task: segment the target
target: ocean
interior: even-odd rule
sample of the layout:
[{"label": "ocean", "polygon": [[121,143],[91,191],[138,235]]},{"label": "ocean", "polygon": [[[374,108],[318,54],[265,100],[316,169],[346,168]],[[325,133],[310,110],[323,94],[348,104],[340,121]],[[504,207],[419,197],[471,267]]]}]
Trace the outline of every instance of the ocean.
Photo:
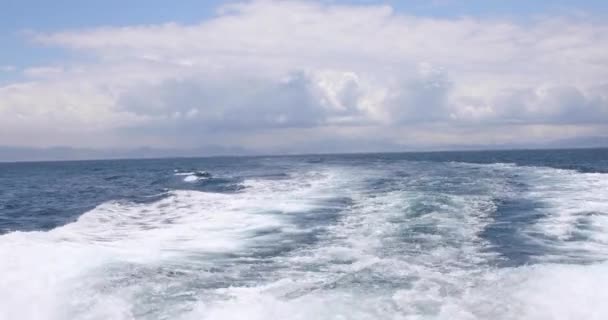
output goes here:
[{"label": "ocean", "polygon": [[473,319],[608,319],[608,149],[582,149],[578,150],[494,151],[200,158],[19,163],[0,163],[0,319]]}]

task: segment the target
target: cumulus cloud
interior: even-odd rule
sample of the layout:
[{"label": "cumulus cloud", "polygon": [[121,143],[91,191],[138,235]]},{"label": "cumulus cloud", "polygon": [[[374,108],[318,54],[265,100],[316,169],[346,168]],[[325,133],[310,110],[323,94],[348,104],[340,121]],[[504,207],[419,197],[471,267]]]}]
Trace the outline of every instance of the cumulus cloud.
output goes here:
[{"label": "cumulus cloud", "polygon": [[[335,5],[319,3],[286,1],[255,1],[221,7],[215,17],[194,25],[173,23],[123,27],[107,27],[34,34],[32,40],[40,44],[61,47],[89,57],[82,61],[64,61],[63,66],[41,66],[24,69],[28,82],[10,84],[0,88],[0,144],[25,131],[95,132],[107,134],[140,133],[153,141],[158,136],[172,135],[174,142],[189,136],[191,143],[197,143],[196,137],[222,139],[237,144],[251,144],[249,137],[260,137],[268,147],[277,145],[277,139],[297,140],[295,133],[306,129],[306,137],[322,140],[328,135],[350,139],[380,132],[389,145],[404,144],[404,136],[430,144],[468,138],[476,131],[480,144],[506,140],[505,135],[488,129],[489,125],[519,129],[522,138],[543,131],[547,137],[554,137],[558,128],[579,127],[568,131],[603,134],[608,120],[608,24],[565,18],[540,18],[522,22],[474,18],[438,18],[418,17],[396,12],[390,6]],[[444,137],[437,137],[437,128],[451,133]],[[61,139],[47,143],[62,143]]]},{"label": "cumulus cloud", "polygon": [[301,73],[294,73],[283,79],[274,81],[262,78],[225,78],[206,75],[182,79],[170,79],[157,84],[141,86],[120,96],[117,105],[120,109],[138,116],[145,116],[157,120],[157,122],[174,121],[184,125],[194,125],[199,131],[236,130],[248,130],[260,128],[283,128],[321,126],[328,116],[328,112],[320,101],[310,78]]}]

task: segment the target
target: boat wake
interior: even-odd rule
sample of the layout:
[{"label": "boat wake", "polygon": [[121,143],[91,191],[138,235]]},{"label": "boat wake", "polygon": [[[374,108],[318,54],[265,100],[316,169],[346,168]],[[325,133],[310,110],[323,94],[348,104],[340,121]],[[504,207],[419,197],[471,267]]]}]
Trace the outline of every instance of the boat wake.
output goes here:
[{"label": "boat wake", "polygon": [[[504,164],[429,163],[404,161],[383,166],[354,167],[316,162],[292,171],[280,179],[250,177],[240,182],[245,188],[231,193],[173,190],[152,203],[113,201],[102,203],[73,222],[48,231],[14,232],[0,236],[0,319],[244,319],[284,318],[289,319],[607,319],[608,309],[602,302],[608,298],[608,201],[608,179],[606,174]],[[179,176],[208,179],[212,177],[191,171],[174,173]]]}]

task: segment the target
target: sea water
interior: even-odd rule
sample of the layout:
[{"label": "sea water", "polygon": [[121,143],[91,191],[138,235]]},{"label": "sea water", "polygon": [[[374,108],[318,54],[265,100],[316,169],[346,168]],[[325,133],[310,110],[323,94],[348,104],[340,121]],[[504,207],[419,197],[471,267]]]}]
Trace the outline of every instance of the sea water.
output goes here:
[{"label": "sea water", "polygon": [[455,152],[301,156],[18,163],[0,164],[0,319],[458,319],[608,319],[608,149],[579,150]]}]

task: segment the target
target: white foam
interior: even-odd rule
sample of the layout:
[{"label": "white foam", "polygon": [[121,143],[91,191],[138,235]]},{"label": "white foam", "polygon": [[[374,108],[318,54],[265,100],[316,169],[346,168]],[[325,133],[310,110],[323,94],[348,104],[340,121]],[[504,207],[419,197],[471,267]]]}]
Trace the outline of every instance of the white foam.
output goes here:
[{"label": "white foam", "polygon": [[197,181],[210,179],[211,175],[208,172],[204,171],[180,171],[176,169],[175,171],[174,169],[174,175],[177,176],[184,176],[183,181],[188,183],[197,182]]},{"label": "white foam", "polygon": [[193,175],[189,175],[187,176],[182,180],[185,182],[194,182],[199,180],[199,177],[197,177]]},{"label": "white foam", "polygon": [[[291,299],[285,299],[276,294],[272,285],[252,288],[230,288],[223,291],[232,298],[213,303],[203,301],[190,313],[179,319],[214,319],[219,320],[248,319],[433,319],[475,320],[484,319],[510,320],[517,319],[547,320],[562,319],[581,319],[598,320],[605,319],[608,312],[605,302],[608,297],[604,289],[608,283],[608,264],[590,266],[546,265],[505,269],[501,271],[490,271],[461,284],[462,295],[447,291],[439,282],[433,283],[416,284],[412,290],[398,290],[393,293],[384,294],[373,291],[367,292],[355,289],[317,291]],[[279,285],[297,287],[284,281]]]},{"label": "white foam", "polygon": [[536,319],[540,320],[559,319],[605,319],[608,314],[608,307],[604,302],[608,297],[608,264],[602,263],[594,265],[575,265],[543,264],[498,270],[486,273],[461,299],[452,301],[442,308],[439,318],[462,319]]},{"label": "white foam", "polygon": [[[9,319],[57,319],[72,318],[62,314],[67,307],[63,299],[70,296],[69,288],[77,281],[82,282],[88,277],[95,277],[102,267],[118,263],[152,264],[160,260],[175,259],[187,253],[221,253],[242,250],[255,239],[250,239],[259,231],[284,227],[284,222],[275,216],[246,214],[245,208],[239,208],[239,201],[230,201],[227,196],[190,191],[180,191],[161,201],[148,205],[110,203],[104,204],[80,217],[77,222],[46,232],[17,232],[0,237],[0,255],[4,259],[0,264],[1,279],[0,284],[0,308]],[[38,308],[28,307],[33,301],[37,301]],[[78,300],[87,300],[92,297],[84,297]]]},{"label": "white foam", "polygon": [[[391,191],[369,191],[365,180],[386,176],[388,169],[380,167],[368,170],[341,168],[295,173],[288,179],[275,180],[253,179],[244,182],[245,192],[233,194],[216,194],[193,191],[171,191],[168,197],[150,204],[108,202],[84,214],[75,222],[47,232],[16,232],[0,237],[0,319],[400,319],[607,319],[608,309],[603,303],[608,297],[608,264],[556,264],[551,256],[540,257],[537,265],[499,268],[495,264],[500,258],[481,234],[492,222],[496,210],[495,199],[507,196],[520,197],[542,204],[544,217],[522,231],[548,248],[561,249],[554,254],[562,258],[578,254],[599,259],[606,251],[606,176],[601,174],[581,174],[572,171],[499,165],[436,164],[448,180],[442,181],[436,172],[414,171]],[[320,209],[339,209],[324,201],[336,197],[350,197],[352,201],[335,222],[322,226],[317,241],[279,255],[257,256],[251,253],[276,249],[310,231],[297,223],[298,216]],[[476,188],[470,192],[443,192],[424,187],[429,183],[440,185],[451,183],[449,175],[459,175]],[[531,188],[524,192],[510,194],[509,177],[513,172]],[[470,176],[469,170],[487,170],[487,175]],[[585,228],[580,228],[581,218],[585,218]],[[596,212],[581,217],[581,212]]]},{"label": "white foam", "polygon": [[[105,203],[79,217],[77,221],[47,232],[16,232],[0,236],[0,319],[66,319],[73,318],[108,319],[129,319],[134,317],[135,290],[139,292],[149,284],[150,279],[143,279],[144,283],[115,287],[106,282],[115,268],[159,268],[170,263],[185,264],[185,272],[199,264],[213,268],[216,254],[246,254],[251,250],[260,250],[276,241],[302,231],[290,221],[289,214],[314,208],[318,197],[304,197],[318,193],[315,182],[286,181],[290,186],[284,186],[282,181],[258,182],[260,189],[250,186],[246,192],[234,194],[218,194],[193,191],[171,191],[168,197],[154,203],[144,204],[117,202]],[[321,174],[316,177],[320,180],[328,178]],[[130,271],[126,269],[118,271],[128,275]],[[190,260],[193,255],[200,258]]]},{"label": "white foam", "polygon": [[[570,218],[582,211],[606,212],[605,188],[606,176],[543,168],[523,168],[512,165],[489,166],[491,170],[516,172],[534,188],[521,194],[510,194],[507,176],[495,175],[489,180],[475,182],[486,185],[488,193],[475,195],[453,195],[432,199],[432,194],[403,190],[370,197],[349,188],[356,201],[348,215],[338,224],[329,228],[329,232],[319,245],[298,251],[281,261],[289,266],[279,281],[254,287],[224,289],[226,298],[218,301],[203,301],[183,319],[240,319],[245,315],[250,319],[284,318],[293,319],[574,319],[608,319],[608,308],[603,303],[608,297],[608,263],[587,265],[542,263],[531,266],[497,268],[490,262],[499,258],[487,250],[492,248],[479,235],[491,223],[496,207],[492,199],[504,196],[524,196],[544,204],[545,217],[529,228],[565,241],[576,220]],[[599,256],[606,250],[600,234],[605,234],[603,214],[594,214],[587,235],[573,246],[565,242],[553,244],[569,250],[579,250],[585,243],[588,254]],[[445,203],[434,211],[421,215],[408,215],[408,207],[425,200],[435,203],[440,200]],[[425,226],[436,228],[433,232],[418,234],[419,242],[403,243],[395,239],[412,228]],[[392,289],[384,281],[393,282],[398,289]],[[372,285],[378,280],[378,288]]]},{"label": "white foam", "polygon": [[542,214],[541,218],[524,231],[531,239],[549,250],[553,250],[553,255],[549,254],[539,258],[549,262],[565,259],[600,260],[608,259],[608,175],[599,173],[579,173],[574,171],[546,168],[525,168],[519,168],[525,175],[528,188],[521,196],[534,202],[537,207],[533,213]]},{"label": "white foam", "polygon": [[[425,318],[438,314],[449,299],[463,295],[469,281],[482,273],[476,265],[489,259],[479,234],[489,222],[488,216],[494,210],[490,196],[445,196],[441,199],[429,199],[434,195],[421,191],[393,191],[370,196],[365,188],[354,176],[373,177],[377,171],[350,173],[349,194],[356,201],[339,223],[328,228],[328,232],[317,245],[301,249],[280,260],[286,267],[280,271],[276,282],[251,288],[230,288],[223,291],[229,298],[215,302],[203,301],[184,319],[240,319],[245,313],[248,319],[286,318],[295,319],[405,319]],[[436,210],[419,215],[411,207],[422,201],[440,201],[444,204]],[[401,237],[416,233],[412,228],[425,226],[434,227],[435,231],[420,235],[419,242],[404,243]],[[390,283],[401,288],[397,293]]]}]

